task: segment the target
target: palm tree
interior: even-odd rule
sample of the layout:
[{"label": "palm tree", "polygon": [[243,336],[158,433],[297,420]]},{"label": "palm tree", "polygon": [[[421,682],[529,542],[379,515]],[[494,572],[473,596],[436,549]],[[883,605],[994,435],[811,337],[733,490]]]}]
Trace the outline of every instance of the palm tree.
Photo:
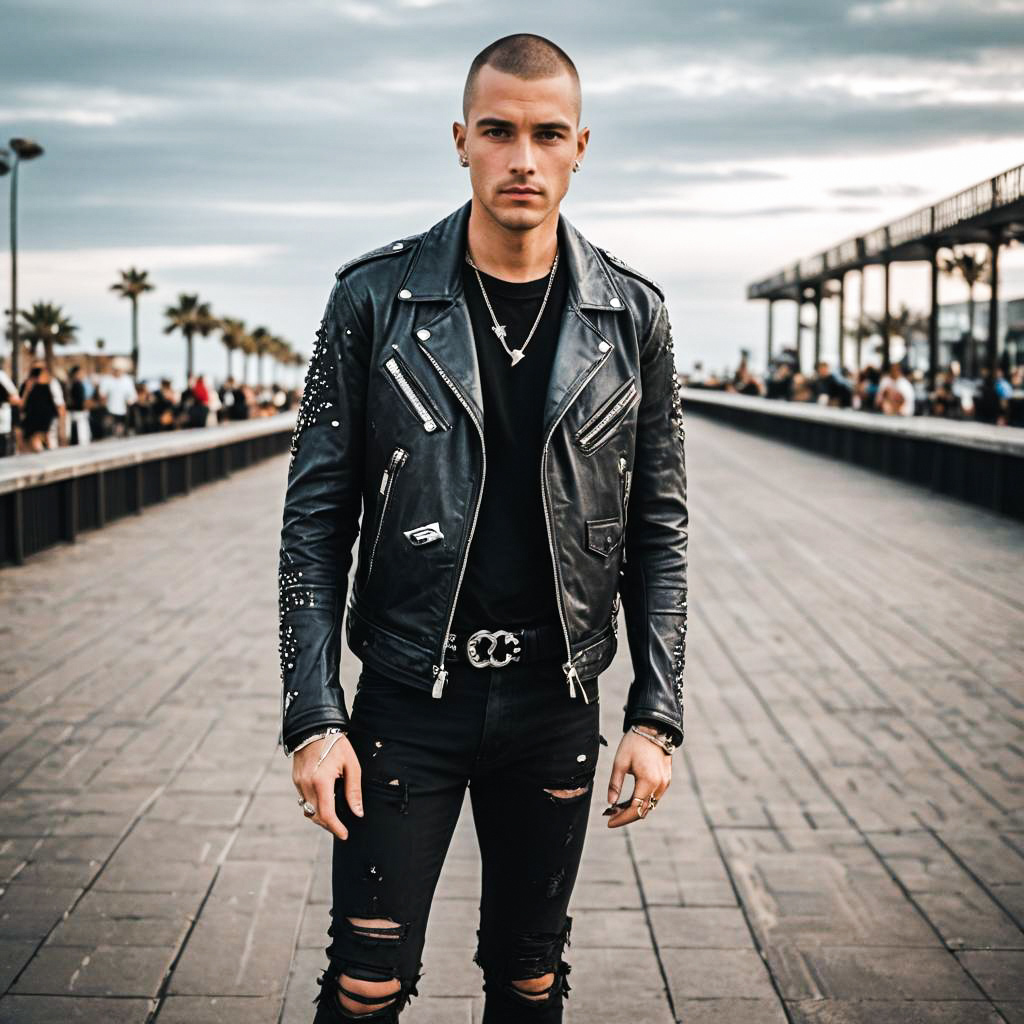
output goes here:
[{"label": "palm tree", "polygon": [[256,343],[250,332],[246,332],[241,340],[241,349],[244,354],[243,358],[242,379],[243,384],[248,385],[251,377],[249,357],[257,354],[257,348]]},{"label": "palm tree", "polygon": [[954,250],[952,257],[943,258],[939,263],[941,271],[950,276],[960,276],[968,286],[969,293],[968,304],[968,331],[964,372],[966,377],[973,377],[975,373],[976,358],[974,332],[974,317],[975,307],[974,288],[977,283],[988,283],[991,277],[991,266],[987,256],[983,251],[979,254],[969,250]]},{"label": "palm tree", "polygon": [[259,326],[250,333],[254,344],[254,350],[257,355],[258,385],[262,389],[264,380],[264,367],[263,356],[271,353],[274,346],[274,336],[265,326]]},{"label": "palm tree", "polygon": [[19,310],[24,326],[18,329],[20,337],[30,344],[34,354],[37,345],[41,343],[44,347],[46,365],[52,374],[53,370],[53,349],[55,344],[68,345],[76,340],[78,326],[73,324],[58,305],[48,302],[37,302],[28,310]]},{"label": "palm tree", "polygon": [[223,316],[218,322],[218,328],[220,332],[222,341],[227,352],[227,377],[233,377],[232,354],[235,350],[244,350],[244,340],[247,334],[243,320]]},{"label": "palm tree", "polygon": [[121,297],[130,299],[132,315],[132,356],[133,378],[138,376],[139,353],[138,332],[138,299],[140,295],[148,291],[154,290],[155,286],[148,280],[148,271],[140,270],[130,266],[129,270],[120,270],[121,280],[110,286],[111,290],[119,293]]},{"label": "palm tree", "polygon": [[170,334],[177,330],[181,331],[187,342],[187,381],[192,378],[194,365],[193,340],[194,335],[208,336],[217,325],[217,321],[211,311],[209,303],[201,303],[197,294],[179,293],[178,306],[168,306],[164,312],[169,322],[164,330],[164,334]]},{"label": "palm tree", "polygon": [[278,335],[275,339],[275,360],[278,366],[279,370],[275,376],[280,376],[280,372],[285,367],[289,365],[292,357],[292,348],[289,342]]}]

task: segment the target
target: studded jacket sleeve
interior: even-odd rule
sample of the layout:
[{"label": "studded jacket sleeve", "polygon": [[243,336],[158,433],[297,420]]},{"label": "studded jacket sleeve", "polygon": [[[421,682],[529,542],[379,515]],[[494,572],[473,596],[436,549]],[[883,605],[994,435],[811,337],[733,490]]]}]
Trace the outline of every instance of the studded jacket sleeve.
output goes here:
[{"label": "studded jacket sleeve", "polygon": [[279,740],[286,754],[315,727],[346,726],[349,716],[340,682],[341,627],[354,541],[358,533],[364,458],[364,418],[369,345],[343,278],[338,277],[332,289],[311,356],[292,440],[279,553],[279,645],[283,702]]},{"label": "studded jacket sleeve", "polygon": [[687,622],[687,577],[688,513],[682,408],[674,360],[672,332],[666,305],[662,303],[656,312],[651,329],[641,345],[642,400],[638,412],[636,446],[628,506],[623,573],[620,588],[634,677],[628,692],[623,729],[636,722],[658,723],[679,745],[683,738],[683,676]]}]

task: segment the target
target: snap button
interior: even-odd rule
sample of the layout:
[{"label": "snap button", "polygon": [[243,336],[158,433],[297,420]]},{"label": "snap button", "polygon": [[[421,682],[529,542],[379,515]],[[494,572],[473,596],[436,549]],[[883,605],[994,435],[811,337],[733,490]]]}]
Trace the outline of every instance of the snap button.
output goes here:
[{"label": "snap button", "polygon": [[431,332],[427,329],[424,328],[417,331],[417,337],[421,340],[427,340],[431,336]]},{"label": "snap button", "polygon": [[613,536],[609,534],[605,538],[605,542],[606,548],[610,549],[614,544],[614,540]]},{"label": "snap button", "polygon": [[614,307],[620,307],[621,303],[617,296],[610,299],[610,305]]},{"label": "snap button", "polygon": [[392,245],[392,250],[399,250],[403,248],[403,242],[397,242]]},{"label": "snap button", "polygon": [[602,340],[599,344],[599,350],[603,352],[608,351],[611,346],[607,341]]},{"label": "snap button", "polygon": [[404,299],[411,298],[412,294],[408,289],[403,289],[398,293],[399,297]]}]

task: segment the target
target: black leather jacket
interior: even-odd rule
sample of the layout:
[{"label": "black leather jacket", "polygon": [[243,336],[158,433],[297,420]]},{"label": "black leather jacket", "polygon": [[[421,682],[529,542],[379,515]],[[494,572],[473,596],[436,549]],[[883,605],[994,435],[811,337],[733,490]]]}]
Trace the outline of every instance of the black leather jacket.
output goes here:
[{"label": "black leather jacket", "polygon": [[[292,442],[280,546],[280,647],[283,699],[280,741],[287,754],[310,727],[348,724],[348,713],[339,679],[342,616],[356,536],[360,540],[345,624],[346,644],[359,659],[443,700],[446,675],[443,657],[482,493],[490,468],[484,443],[483,402],[472,328],[460,280],[470,201],[427,230],[364,254],[338,269],[310,362]],[[657,721],[681,743],[687,600],[687,510],[683,420],[664,293],[656,284],[592,244],[560,213],[558,240],[570,281],[545,408],[541,480],[557,601],[566,642],[566,698],[589,699],[581,683],[606,669],[617,650],[617,608],[621,598],[633,671],[623,722]]]}]

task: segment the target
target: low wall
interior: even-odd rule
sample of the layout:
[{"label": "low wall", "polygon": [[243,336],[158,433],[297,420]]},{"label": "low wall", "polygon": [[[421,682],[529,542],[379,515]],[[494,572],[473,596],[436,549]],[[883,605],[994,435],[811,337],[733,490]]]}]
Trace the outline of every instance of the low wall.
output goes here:
[{"label": "low wall", "polygon": [[101,527],[127,514],[140,514],[145,507],[191,491],[194,487],[229,476],[232,472],[288,450],[296,418],[293,412],[211,427],[143,435],[122,439],[108,439],[85,446],[71,446],[29,455],[20,455],[0,460],[0,565],[22,563],[27,557],[60,542],[73,542],[79,533]]},{"label": "low wall", "polygon": [[919,416],[900,417],[695,388],[681,388],[684,411],[693,412],[926,487],[1019,519],[1024,519],[1024,429]]}]

